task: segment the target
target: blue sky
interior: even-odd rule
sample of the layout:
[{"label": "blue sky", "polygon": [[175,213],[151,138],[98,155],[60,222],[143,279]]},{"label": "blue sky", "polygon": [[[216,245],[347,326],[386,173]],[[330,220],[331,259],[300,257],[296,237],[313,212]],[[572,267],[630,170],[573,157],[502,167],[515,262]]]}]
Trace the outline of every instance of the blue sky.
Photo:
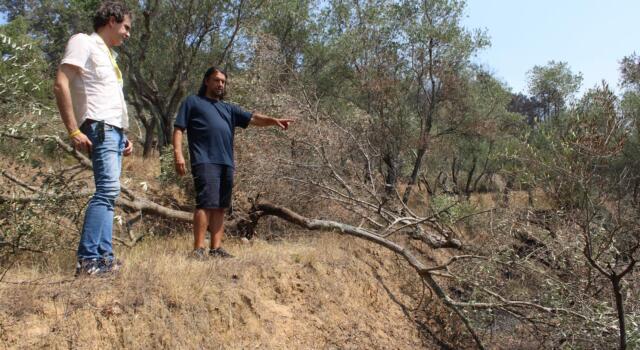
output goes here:
[{"label": "blue sky", "polygon": [[618,70],[620,59],[635,52],[640,53],[640,32],[638,18],[640,14],[640,0],[467,0],[466,15],[464,23],[467,28],[486,28],[491,40],[491,47],[480,52],[476,58],[476,62],[482,64],[516,92],[527,92],[526,72],[536,65],[544,65],[551,60],[567,62],[574,73],[581,72],[584,78],[582,92],[594,86],[604,79],[618,92],[619,75]]}]

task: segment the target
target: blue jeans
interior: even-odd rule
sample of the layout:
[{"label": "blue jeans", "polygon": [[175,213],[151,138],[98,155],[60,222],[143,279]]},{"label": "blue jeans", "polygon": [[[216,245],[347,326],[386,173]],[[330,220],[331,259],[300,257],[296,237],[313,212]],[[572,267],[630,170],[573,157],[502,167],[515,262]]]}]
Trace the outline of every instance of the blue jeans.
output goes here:
[{"label": "blue jeans", "polygon": [[101,141],[100,123],[87,121],[82,125],[81,130],[92,142],[91,158],[93,167],[95,186],[96,190],[87,207],[77,254],[79,260],[90,259],[100,259],[113,260],[114,256],[112,246],[112,233],[115,201],[120,191],[120,184],[119,179],[121,172],[122,157],[126,140],[121,129],[104,124],[104,137]]}]

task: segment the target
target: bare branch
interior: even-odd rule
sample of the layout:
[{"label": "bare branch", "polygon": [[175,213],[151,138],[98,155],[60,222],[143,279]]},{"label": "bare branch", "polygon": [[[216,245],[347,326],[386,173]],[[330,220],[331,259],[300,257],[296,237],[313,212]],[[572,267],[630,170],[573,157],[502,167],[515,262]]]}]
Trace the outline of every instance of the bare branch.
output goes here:
[{"label": "bare branch", "polygon": [[428,271],[447,270],[450,265],[458,261],[458,260],[477,259],[488,260],[488,258],[483,256],[473,255],[462,255],[458,256],[454,256],[450,258],[447,262],[441,265],[434,267],[426,269],[426,271]]},{"label": "bare branch", "polygon": [[19,179],[7,171],[3,169],[0,173],[7,178],[17,184],[24,188],[29,190],[32,192],[36,192],[40,191],[36,188]]},{"label": "bare branch", "polygon": [[263,202],[254,204],[254,213],[257,217],[256,222],[259,217],[269,215],[277,216],[285,220],[310,230],[329,230],[336,231],[342,234],[348,234],[374,243],[382,246],[401,256],[410,266],[416,270],[426,283],[432,289],[442,302],[458,316],[466,327],[480,349],[484,349],[482,343],[468,320],[459,309],[453,300],[445,293],[443,288],[436,282],[428,268],[411,253],[407,248],[364,229],[333,221],[312,219],[307,218],[286,208],[280,207],[270,203]]}]

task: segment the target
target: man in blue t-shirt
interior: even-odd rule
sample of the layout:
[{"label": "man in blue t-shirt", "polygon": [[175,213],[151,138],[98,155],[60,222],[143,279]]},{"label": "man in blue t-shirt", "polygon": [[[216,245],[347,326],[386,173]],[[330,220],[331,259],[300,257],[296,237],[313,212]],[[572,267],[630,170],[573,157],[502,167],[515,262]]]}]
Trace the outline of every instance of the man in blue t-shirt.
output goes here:
[{"label": "man in blue t-shirt", "polygon": [[174,124],[173,142],[176,172],[182,177],[186,172],[185,163],[182,151],[183,132],[187,131],[190,159],[196,194],[196,207],[193,218],[194,246],[193,257],[203,260],[207,255],[205,248],[205,234],[208,227],[211,235],[209,255],[217,257],[233,257],[221,247],[224,230],[223,224],[224,209],[230,207],[233,182],[234,162],[233,150],[234,130],[237,127],[245,128],[250,125],[261,126],[276,126],[286,130],[293,119],[278,119],[257,113],[250,113],[235,105],[223,101],[225,94],[226,72],[216,67],[211,67],[206,71],[198,94],[187,97],[181,105]]}]

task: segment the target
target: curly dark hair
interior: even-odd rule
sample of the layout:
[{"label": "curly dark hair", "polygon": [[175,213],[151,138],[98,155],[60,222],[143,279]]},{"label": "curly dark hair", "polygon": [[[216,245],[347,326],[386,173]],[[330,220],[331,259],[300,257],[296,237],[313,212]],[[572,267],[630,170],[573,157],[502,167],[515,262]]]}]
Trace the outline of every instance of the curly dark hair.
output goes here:
[{"label": "curly dark hair", "polygon": [[129,15],[131,18],[131,13],[125,4],[119,1],[103,1],[95,13],[93,20],[93,28],[97,33],[98,29],[108,24],[111,17],[114,17],[117,23],[122,23],[126,15]]}]

